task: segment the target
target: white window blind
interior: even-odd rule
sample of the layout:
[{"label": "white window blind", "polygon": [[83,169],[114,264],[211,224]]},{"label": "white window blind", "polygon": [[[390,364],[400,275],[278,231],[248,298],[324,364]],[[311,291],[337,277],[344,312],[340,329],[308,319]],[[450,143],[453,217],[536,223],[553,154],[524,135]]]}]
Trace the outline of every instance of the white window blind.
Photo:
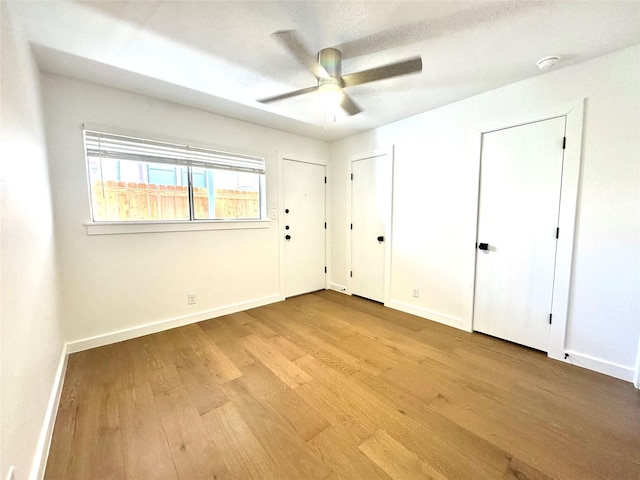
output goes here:
[{"label": "white window blind", "polygon": [[125,160],[203,167],[261,174],[265,174],[265,159],[260,157],[224,152],[193,146],[163,142],[88,130],[84,130],[86,154],[87,158]]}]

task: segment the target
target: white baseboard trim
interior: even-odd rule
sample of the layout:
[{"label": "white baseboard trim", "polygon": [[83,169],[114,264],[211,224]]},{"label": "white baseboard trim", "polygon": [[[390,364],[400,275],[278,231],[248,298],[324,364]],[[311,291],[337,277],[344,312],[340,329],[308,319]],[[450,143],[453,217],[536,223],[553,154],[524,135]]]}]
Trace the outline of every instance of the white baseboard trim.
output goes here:
[{"label": "white baseboard trim", "polygon": [[426,309],[402,302],[391,300],[385,304],[385,306],[407,313],[414,315],[452,327],[463,330],[463,321],[464,320],[442,314]]},{"label": "white baseboard trim", "polygon": [[633,383],[635,387],[635,388],[640,389],[640,342],[639,340],[637,356],[635,367],[635,370]]},{"label": "white baseboard trim", "polygon": [[186,316],[168,319],[152,323],[121,330],[100,335],[67,343],[67,350],[70,354],[135,338],[194,323],[225,315],[239,312],[277,302],[284,300],[284,297],[278,294],[213,309]]},{"label": "white baseboard trim", "polygon": [[262,306],[284,300],[281,295],[274,295],[226,306],[187,316],[165,320],[76,341],[66,343],[63,348],[54,380],[41,431],[36,448],[30,474],[28,480],[41,480],[44,476],[56,418],[62,392],[69,354],[130,339],[205,320]]},{"label": "white baseboard trim", "polygon": [[347,293],[347,289],[346,286],[334,283],[330,283],[329,285],[329,289],[340,292],[341,293]]},{"label": "white baseboard trim", "polygon": [[29,477],[30,480],[39,480],[43,478],[45,471],[55,423],[59,405],[66,371],[68,355],[67,344],[62,347],[62,351],[46,410],[42,428],[38,441]]},{"label": "white baseboard trim", "polygon": [[565,350],[565,353],[569,355],[565,360],[564,357],[555,359],[601,373],[623,380],[630,382],[633,382],[634,378],[634,368],[628,367],[597,358],[570,350]]}]

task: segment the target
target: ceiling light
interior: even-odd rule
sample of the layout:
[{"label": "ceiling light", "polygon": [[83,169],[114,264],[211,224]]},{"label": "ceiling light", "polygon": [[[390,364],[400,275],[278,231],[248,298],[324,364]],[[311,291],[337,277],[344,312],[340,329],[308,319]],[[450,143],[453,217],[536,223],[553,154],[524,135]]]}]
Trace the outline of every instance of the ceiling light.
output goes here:
[{"label": "ceiling light", "polygon": [[344,93],[342,89],[338,84],[332,83],[326,83],[319,86],[319,97],[321,102],[325,109],[332,110],[341,105],[344,96]]},{"label": "ceiling light", "polygon": [[550,69],[559,61],[561,57],[556,55],[551,55],[553,56],[547,56],[540,59],[536,62],[536,64],[540,70],[545,71]]}]

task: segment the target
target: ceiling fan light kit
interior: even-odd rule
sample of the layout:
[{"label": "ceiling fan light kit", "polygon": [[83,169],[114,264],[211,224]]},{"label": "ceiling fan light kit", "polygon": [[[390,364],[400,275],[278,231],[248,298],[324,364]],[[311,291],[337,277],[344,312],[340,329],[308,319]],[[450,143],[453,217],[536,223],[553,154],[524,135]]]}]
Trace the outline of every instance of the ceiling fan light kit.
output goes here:
[{"label": "ceiling fan light kit", "polygon": [[259,99],[258,102],[265,103],[270,103],[306,93],[319,92],[322,103],[332,108],[338,105],[349,115],[355,115],[363,110],[345,93],[344,88],[408,74],[422,72],[422,60],[419,56],[398,62],[354,73],[348,74],[343,76],[341,68],[342,54],[337,48],[327,48],[320,50],[315,58],[307,49],[293,30],[277,31],[273,35],[298,61],[302,66],[309,70],[316,77],[317,85],[275,96]]},{"label": "ceiling fan light kit", "polygon": [[332,109],[336,107],[341,105],[344,97],[344,92],[339,85],[334,83],[329,82],[327,83],[321,83],[318,89],[322,105]]}]

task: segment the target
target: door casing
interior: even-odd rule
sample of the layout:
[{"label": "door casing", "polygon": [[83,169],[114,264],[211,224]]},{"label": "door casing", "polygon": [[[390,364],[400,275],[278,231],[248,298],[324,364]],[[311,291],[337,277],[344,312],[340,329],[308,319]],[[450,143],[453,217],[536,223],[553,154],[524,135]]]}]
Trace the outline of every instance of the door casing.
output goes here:
[{"label": "door casing", "polygon": [[[565,358],[566,353],[573,353],[566,348],[566,334],[570,303],[576,217],[579,187],[584,107],[584,99],[569,103],[542,109],[537,112],[527,112],[514,118],[495,121],[478,127],[473,132],[476,143],[476,165],[478,182],[477,186],[475,210],[478,214],[479,174],[482,146],[482,134],[564,116],[566,120],[566,143],[564,164],[562,174],[562,189],[559,212],[559,223],[560,233],[557,244],[555,276],[553,290],[552,322],[550,332],[548,354],[550,358],[572,363],[571,357]],[[472,287],[465,310],[470,314],[465,316],[464,329],[471,331],[473,327],[473,306],[475,295],[475,260],[471,278],[469,283]],[[475,259],[475,244],[469,244],[469,258]],[[477,214],[474,231],[477,231]]]},{"label": "door casing", "polygon": [[[296,161],[285,158],[283,162],[285,210],[285,225],[279,233],[285,236],[285,296],[290,297],[326,288],[327,263],[326,254],[326,194],[325,190],[326,166]],[[317,201],[321,198],[322,202]]]},{"label": "door casing", "polygon": [[561,190],[561,178],[564,159],[563,139],[566,127],[566,116],[484,134],[480,181],[477,242],[488,242],[488,248],[476,250],[476,280],[474,310],[474,330],[547,352],[550,326],[548,322],[553,300],[552,296],[557,240],[556,231]]},{"label": "door casing", "polygon": [[[279,257],[279,295],[281,300],[285,300],[285,250],[284,227],[286,220],[284,210],[284,159],[302,163],[306,163],[324,166],[327,174],[328,161],[324,159],[284,152],[277,152],[278,179],[278,194],[277,201],[272,200],[267,209],[270,214],[271,221],[277,220],[276,230],[278,235]],[[330,241],[329,243],[331,225],[327,220],[327,229],[325,229],[325,262],[327,265],[327,271],[324,288],[328,288],[330,275],[329,265],[330,253]],[[325,187],[325,221],[330,217],[330,180],[327,176],[327,183]]]},{"label": "door casing", "polygon": [[[390,284],[392,241],[393,234],[392,229],[393,191],[393,146],[389,146],[349,156],[349,173],[353,174],[353,163],[365,159],[382,157],[386,163],[387,170],[389,177],[389,196],[388,203],[383,213],[385,236],[384,246],[385,250],[384,271],[383,302],[386,306],[389,300]],[[350,273],[353,267],[352,260],[352,234],[347,235],[347,243],[346,247],[347,257],[347,269],[346,273],[347,283],[347,293],[353,294],[352,287],[352,283]],[[352,212],[352,198],[353,190],[351,181],[348,182],[347,203],[347,210],[349,213],[349,224],[353,223]]]}]

